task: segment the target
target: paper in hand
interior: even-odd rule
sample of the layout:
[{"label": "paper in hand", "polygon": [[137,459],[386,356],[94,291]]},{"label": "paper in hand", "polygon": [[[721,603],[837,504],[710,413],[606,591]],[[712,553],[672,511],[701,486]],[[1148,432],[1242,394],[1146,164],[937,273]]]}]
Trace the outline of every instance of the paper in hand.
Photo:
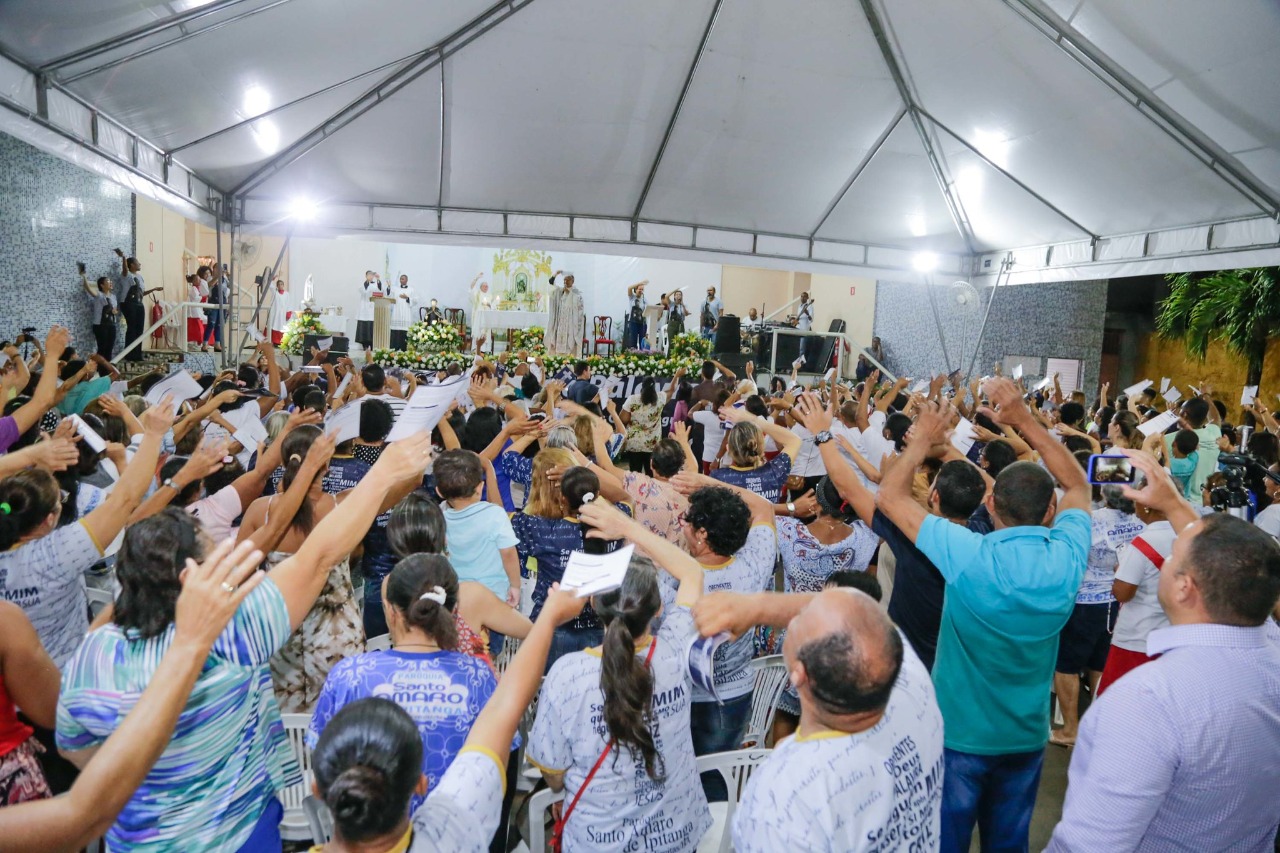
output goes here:
[{"label": "paper in hand", "polygon": [[424,430],[428,432],[434,429],[447,412],[450,404],[455,400],[465,399],[470,386],[469,374],[449,379],[442,383],[418,387],[398,416],[391,432],[387,437],[388,443],[406,438]]},{"label": "paper in hand", "polygon": [[1038,391],[1043,390],[1051,384],[1053,380],[1053,376],[1046,376],[1038,383],[1033,387],[1032,391]]},{"label": "paper in hand", "polygon": [[1174,404],[1182,399],[1182,393],[1174,386],[1171,385],[1161,393],[1166,403],[1170,404]]},{"label": "paper in hand", "polygon": [[836,370],[837,368],[833,367],[828,369],[824,376],[824,381],[828,383],[832,381],[835,376]]},{"label": "paper in hand", "polygon": [[1138,429],[1144,436],[1149,437],[1154,434],[1164,432],[1170,427],[1174,425],[1178,422],[1178,417],[1177,413],[1171,412],[1166,412],[1138,425]]},{"label": "paper in hand", "polygon": [[256,344],[264,343],[266,339],[262,332],[254,326],[250,325],[245,330],[251,340]]},{"label": "paper in hand", "polygon": [[6,353],[0,352],[0,368],[2,368],[9,363],[10,357]]},{"label": "paper in hand", "polygon": [[951,443],[961,454],[967,455],[972,447],[976,440],[976,432],[973,423],[966,418],[961,417],[952,434]]},{"label": "paper in hand", "polygon": [[631,561],[635,546],[628,544],[609,554],[590,554],[578,551],[572,551],[560,582],[561,588],[571,590],[580,598],[614,590],[620,588]]},{"label": "paper in hand", "polygon": [[128,393],[128,380],[113,381],[109,387],[107,395],[122,400],[124,396]]},{"label": "paper in hand", "polygon": [[168,393],[171,397],[175,413],[179,410],[182,404],[188,399],[199,396],[204,391],[188,370],[179,370],[152,386],[144,397],[149,405],[157,405]]},{"label": "paper in hand", "polygon": [[1255,385],[1253,386],[1243,386],[1240,404],[1242,406],[1250,406],[1256,398],[1259,386]]},{"label": "paper in hand", "polygon": [[1200,396],[1202,392],[1198,387],[1193,385],[1189,385],[1190,389],[1196,397]]},{"label": "paper in hand", "polygon": [[1013,367],[1012,373],[1012,377],[1015,381],[1021,379],[1023,375],[1023,366],[1020,362]]},{"label": "paper in hand", "polygon": [[718,703],[723,704],[716,688],[714,673],[714,658],[716,650],[731,638],[728,632],[721,632],[709,637],[695,636],[690,640],[686,655],[688,668],[695,687],[699,687],[711,695]]},{"label": "paper in hand", "polygon": [[106,448],[107,444],[105,440],[77,414],[73,414],[69,416],[74,425],[76,431],[81,437],[84,442],[96,453],[102,453]]},{"label": "paper in hand", "polygon": [[793,361],[792,364],[793,368],[800,369],[798,368],[802,367],[805,361],[805,357],[802,355]]},{"label": "paper in hand", "polygon": [[909,389],[909,393],[913,394],[922,393],[928,389],[930,385],[929,379],[920,379],[913,384]]},{"label": "paper in hand", "polygon": [[1162,377],[1160,388],[1160,392],[1163,397],[1165,391],[1167,391],[1171,384],[1171,379],[1168,377]]},{"label": "paper in hand", "polygon": [[322,338],[317,340],[316,345],[317,349],[322,351],[331,349],[333,345],[333,336]]},{"label": "paper in hand", "polygon": [[329,413],[325,423],[325,431],[333,435],[334,442],[338,444],[359,437],[361,410],[364,402],[363,398],[351,402]]},{"label": "paper in hand", "polygon": [[352,381],[354,374],[352,371],[348,371],[338,385],[333,395],[335,399],[340,399]]},{"label": "paper in hand", "polygon": [[1145,379],[1124,389],[1123,393],[1126,397],[1133,398],[1139,395],[1152,385],[1149,380]]}]

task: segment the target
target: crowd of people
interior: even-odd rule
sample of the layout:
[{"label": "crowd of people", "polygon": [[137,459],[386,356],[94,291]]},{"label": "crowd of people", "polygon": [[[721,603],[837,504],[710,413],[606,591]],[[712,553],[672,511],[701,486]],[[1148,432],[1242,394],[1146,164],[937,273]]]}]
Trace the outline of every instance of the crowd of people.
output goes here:
[{"label": "crowd of people", "polygon": [[[585,361],[558,377],[536,356],[418,375],[312,352],[296,371],[266,340],[238,369],[198,377],[177,400],[160,374],[112,380],[110,360],[58,327],[5,345],[0,390],[0,848],[74,851],[102,834],[109,850],[281,851],[282,789],[305,783],[332,818],[332,837],[313,840],[324,851],[510,850],[517,836],[517,782],[528,775],[565,798],[553,809],[556,841],[569,851],[691,851],[709,831],[715,801],[737,800],[730,832],[734,850],[969,850],[976,831],[983,850],[1026,850],[1046,748],[1074,749],[1053,851],[1271,850],[1280,821],[1280,554],[1269,478],[1247,475],[1256,521],[1212,509],[1222,502],[1218,454],[1244,450],[1277,469],[1277,422],[1259,402],[1242,414],[1253,430],[1243,449],[1211,387],[1176,407],[1177,425],[1146,435],[1159,395],[1085,397],[999,377],[883,381],[874,369],[853,386],[702,365],[698,376],[642,377],[626,400],[606,397]],[[753,775],[738,791],[698,769],[698,758],[741,748],[755,700],[754,658],[780,654],[788,677]],[[622,580],[586,597],[562,586],[584,555],[606,555],[632,547]],[[424,386],[457,389],[435,427],[394,432]],[[1090,455],[1124,455],[1141,476],[1131,484],[1090,484]],[[311,774],[304,777],[280,715],[307,714]],[[716,638],[711,674],[695,680],[688,649],[697,637]],[[110,281],[97,283],[95,305],[119,310]],[[1051,727],[1051,696],[1065,723]]]}]

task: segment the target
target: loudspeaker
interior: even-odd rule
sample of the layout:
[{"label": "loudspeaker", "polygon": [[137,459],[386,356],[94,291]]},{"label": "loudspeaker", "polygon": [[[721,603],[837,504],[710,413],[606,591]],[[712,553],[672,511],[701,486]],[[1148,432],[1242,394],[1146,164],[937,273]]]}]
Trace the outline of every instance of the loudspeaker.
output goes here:
[{"label": "loudspeaker", "polygon": [[752,360],[750,354],[738,352],[732,353],[719,353],[714,355],[714,358],[723,365],[734,372],[740,379],[745,378],[745,366],[748,360]]},{"label": "loudspeaker", "polygon": [[714,337],[712,352],[716,354],[733,353],[741,353],[740,317],[726,314],[720,317]]}]

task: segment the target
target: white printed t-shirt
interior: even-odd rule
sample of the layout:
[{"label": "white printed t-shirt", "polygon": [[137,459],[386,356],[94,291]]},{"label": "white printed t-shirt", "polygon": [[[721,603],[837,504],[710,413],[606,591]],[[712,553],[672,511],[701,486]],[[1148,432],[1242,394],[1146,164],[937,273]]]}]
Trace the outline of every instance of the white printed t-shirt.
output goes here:
[{"label": "white printed t-shirt", "polygon": [[[764,591],[770,586],[778,554],[776,530],[773,524],[758,524],[751,527],[745,543],[730,560],[720,566],[704,566],[704,594],[720,591],[731,591],[739,593],[754,593]],[[754,680],[749,664],[754,654],[754,633],[748,632],[737,639],[724,643],[717,648],[714,659],[714,678],[720,699],[726,701],[752,693]],[[694,702],[712,702],[714,698],[695,686],[693,698]]]},{"label": "white printed t-shirt", "polygon": [[689,416],[694,422],[703,426],[704,432],[702,455],[702,461],[708,463],[714,463],[719,457],[726,431],[726,425],[713,410],[701,410]]},{"label": "white printed t-shirt", "polygon": [[57,529],[47,536],[0,554],[0,597],[21,607],[32,623],[42,644],[55,664],[61,669],[87,634],[89,622],[85,580],[83,573],[102,558],[103,552],[81,520]]},{"label": "white printed t-shirt", "polygon": [[873,411],[868,417],[868,428],[862,432],[862,441],[867,451],[865,455],[868,462],[879,471],[884,456],[891,456],[896,454],[896,447],[892,440],[884,437],[884,430],[887,420],[887,415],[881,411]]},{"label": "white printed t-shirt", "polygon": [[464,746],[437,786],[430,791],[425,801],[412,815],[413,837],[406,853],[455,853],[487,851],[491,840],[498,826],[505,789],[505,763],[492,753],[482,748]]},{"label": "white printed t-shirt", "polygon": [[[1130,544],[1122,556],[1114,578],[1138,586],[1132,599],[1120,607],[1111,641],[1112,645],[1129,651],[1146,654],[1148,636],[1153,630],[1168,627],[1170,623],[1158,599],[1158,587],[1160,571],[1140,549]],[[1141,533],[1141,539],[1166,559],[1171,555],[1176,536],[1169,521],[1159,521],[1147,526]]]},{"label": "white printed t-shirt", "polygon": [[935,850],[939,848],[943,768],[943,722],[928,671],[904,638],[903,663],[883,718],[871,729],[853,734],[824,732],[808,738],[798,734],[783,741],[751,777],[732,826],[735,851],[848,851]]},{"label": "white printed t-shirt", "polygon": [[[687,668],[686,649],[695,629],[689,608],[676,605],[665,616],[650,665],[654,678],[652,735],[664,764],[665,782],[653,782],[645,771],[643,759],[623,747],[603,762],[565,824],[563,850],[672,852],[693,850],[712,822],[697,771],[690,729],[691,679]],[[545,678],[526,756],[532,764],[548,773],[564,773],[566,803],[570,803],[607,744],[607,727],[604,721],[600,650],[590,650],[561,657]],[[641,657],[648,655],[648,645],[635,652]]]}]

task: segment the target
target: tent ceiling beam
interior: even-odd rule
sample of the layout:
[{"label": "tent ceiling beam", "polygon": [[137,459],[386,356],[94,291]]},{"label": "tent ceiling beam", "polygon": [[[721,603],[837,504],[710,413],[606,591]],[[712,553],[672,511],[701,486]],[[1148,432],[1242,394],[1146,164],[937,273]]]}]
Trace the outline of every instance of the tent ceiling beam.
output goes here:
[{"label": "tent ceiling beam", "polygon": [[1083,225],[1057,207],[1022,181],[999,165],[949,127],[928,113],[921,110],[923,116],[958,142],[988,165],[1059,216],[1078,230],[1097,240],[1100,236]]},{"label": "tent ceiling beam", "polygon": [[[156,146],[115,119],[103,113],[80,96],[8,53],[0,52],[0,56],[31,76],[34,86],[35,110],[0,94],[0,106],[47,130],[153,186],[161,197],[176,198],[216,218],[219,214],[219,204],[209,198],[198,198],[194,192],[194,178],[207,185],[203,178],[184,165],[169,158]],[[56,92],[70,101],[87,117],[88,136],[83,136],[72,127],[55,120],[50,111],[49,96],[50,92]],[[128,138],[128,154],[122,154],[105,143],[103,125],[110,125]],[[154,174],[143,166],[142,149],[149,149],[161,164],[160,174]],[[188,176],[184,186],[175,186],[169,180],[171,167],[174,163]]]},{"label": "tent ceiling beam", "polygon": [[[211,24],[205,27],[183,33],[169,40],[136,51],[89,68],[62,79],[63,83],[69,85],[86,77],[99,73],[181,43],[285,4],[291,0],[276,0],[268,4],[250,9]],[[111,46],[119,47],[118,41]],[[67,63],[63,63],[61,67],[65,67]]]},{"label": "tent ceiling beam", "polygon": [[838,192],[830,202],[817,224],[810,233],[809,238],[814,239],[825,223],[853,186],[856,181],[869,165],[908,112],[908,108],[903,107],[895,116],[875,141],[867,153]]},{"label": "tent ceiling beam", "polygon": [[157,34],[176,26],[180,26],[240,4],[246,0],[216,0],[218,1],[171,16],[109,39],[104,40],[58,57],[39,67],[40,73],[49,73],[112,51]]},{"label": "tent ceiling beam", "polygon": [[431,49],[395,59],[284,103],[278,105],[248,118],[211,132],[202,137],[182,144],[168,150],[171,155],[196,146],[230,132],[253,124],[261,119],[269,117],[312,99],[336,90],[364,78],[392,69],[397,66],[429,54]]},{"label": "tent ceiling beam", "polygon": [[374,87],[335,113],[319,125],[259,167],[230,192],[234,195],[244,194],[301,157],[321,143],[329,136],[352,122],[441,63],[446,59],[535,1],[533,0],[500,0],[431,47],[410,64],[394,72]]},{"label": "tent ceiling beam", "polygon": [[944,164],[920,115],[920,105],[907,83],[902,64],[893,50],[881,17],[874,4],[874,0],[860,0],[861,7],[880,50],[886,66],[892,77],[924,150],[954,223],[971,255],[977,253],[973,229],[954,189]]},{"label": "tent ceiling beam", "polygon": [[706,25],[694,58],[686,75],[678,98],[653,161],[650,167],[641,193],[631,217],[633,234],[667,148],[701,62],[722,8],[723,0],[716,0]]},{"label": "tent ceiling beam", "polygon": [[445,149],[446,141],[446,95],[445,64],[442,59],[440,66],[439,101],[439,124],[440,142],[439,151],[437,208],[442,208],[444,201]]},{"label": "tent ceiling beam", "polygon": [[1005,4],[1031,24],[1034,29],[1050,40],[1064,53],[1110,88],[1167,135],[1208,167],[1214,174],[1241,193],[1264,212],[1274,217],[1280,216],[1280,196],[1257,179],[1232,156],[1115,62],[1100,49],[1081,35],[1065,20],[1035,0],[1002,0]]}]

